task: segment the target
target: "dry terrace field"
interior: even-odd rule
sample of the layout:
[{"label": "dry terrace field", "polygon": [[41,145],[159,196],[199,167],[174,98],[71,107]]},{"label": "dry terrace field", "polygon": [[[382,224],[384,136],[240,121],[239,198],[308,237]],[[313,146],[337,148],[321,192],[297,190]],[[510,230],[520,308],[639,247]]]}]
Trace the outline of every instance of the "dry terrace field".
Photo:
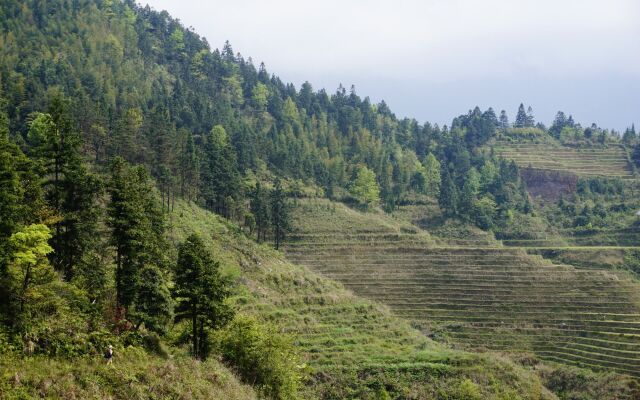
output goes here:
[{"label": "dry terrace field", "polygon": [[629,278],[609,271],[581,269],[568,265],[554,265],[538,256],[529,255],[521,248],[479,246],[441,243],[419,230],[413,232],[381,214],[361,214],[342,205],[324,200],[306,200],[297,207],[294,223],[298,230],[290,237],[286,252],[289,259],[342,283],[356,294],[384,303],[396,314],[429,332],[441,333],[453,343],[469,349],[492,349],[510,352],[533,351],[542,359],[597,369],[606,369],[640,377],[640,285]]}]

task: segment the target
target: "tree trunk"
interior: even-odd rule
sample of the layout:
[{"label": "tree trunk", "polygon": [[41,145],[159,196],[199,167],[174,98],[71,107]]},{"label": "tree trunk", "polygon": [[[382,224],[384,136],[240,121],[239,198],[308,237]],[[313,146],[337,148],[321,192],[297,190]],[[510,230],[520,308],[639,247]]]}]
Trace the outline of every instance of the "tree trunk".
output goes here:
[{"label": "tree trunk", "polygon": [[199,358],[198,351],[198,339],[197,316],[197,311],[195,301],[192,301],[192,336],[193,354],[195,358]]}]

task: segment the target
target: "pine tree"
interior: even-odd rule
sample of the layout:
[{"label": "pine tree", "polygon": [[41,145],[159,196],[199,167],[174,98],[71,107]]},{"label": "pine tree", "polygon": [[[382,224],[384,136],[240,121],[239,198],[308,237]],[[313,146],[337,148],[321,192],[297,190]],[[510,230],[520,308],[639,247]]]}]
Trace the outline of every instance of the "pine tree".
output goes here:
[{"label": "pine tree", "polygon": [[635,146],[632,153],[632,160],[633,160],[636,167],[640,168],[640,143],[639,143],[635,145]]},{"label": "pine tree", "polygon": [[267,231],[269,227],[270,223],[268,202],[265,194],[260,182],[256,182],[256,186],[251,195],[250,208],[255,220],[257,240],[260,241],[265,240]]},{"label": "pine tree", "polygon": [[74,278],[83,260],[96,243],[99,209],[96,204],[102,189],[101,183],[95,175],[88,173],[82,162],[80,151],[80,136],[73,128],[68,109],[68,102],[59,95],[52,98],[49,114],[38,113],[30,125],[29,134],[33,155],[43,166],[45,196],[53,210],[59,215],[60,221],[54,225],[54,234],[51,242],[53,249],[51,260],[54,267],[64,273],[64,277],[69,281]]},{"label": "pine tree", "polygon": [[471,168],[467,174],[463,186],[461,193],[460,200],[460,204],[458,208],[459,212],[467,216],[472,216],[473,212],[474,204],[477,199],[479,193],[480,187],[480,176],[475,168]]},{"label": "pine tree", "polygon": [[167,282],[161,270],[154,265],[146,265],[141,269],[136,292],[135,306],[130,314],[130,319],[138,326],[144,324],[145,328],[156,333],[165,333],[168,325],[173,317],[173,302],[170,291],[167,286]]},{"label": "pine tree", "polygon": [[138,167],[130,168],[122,158],[117,157],[111,167],[111,180],[109,185],[110,201],[108,208],[108,225],[111,229],[110,243],[115,249],[116,272],[115,270],[117,306],[126,312],[130,307],[134,306],[139,285],[140,273],[145,266],[152,265],[162,266],[166,264],[166,257],[164,253],[164,221],[161,210],[154,196],[150,180],[144,168]]},{"label": "pine tree", "polygon": [[535,118],[533,114],[533,110],[531,106],[529,106],[527,110],[526,118],[526,122],[525,126],[528,127],[534,127],[535,125]]},{"label": "pine tree", "polygon": [[13,260],[16,249],[10,242],[11,237],[25,226],[42,221],[47,215],[40,185],[40,179],[36,173],[34,163],[26,157],[19,147],[10,140],[9,135],[8,119],[4,110],[4,102],[0,97],[0,300],[0,317],[7,320],[11,324],[16,322],[15,318],[18,312],[13,302],[9,300],[14,292],[11,276],[9,274],[9,265]]},{"label": "pine tree", "polygon": [[551,133],[553,137],[560,139],[560,134],[562,130],[565,126],[568,126],[568,122],[565,113],[561,111],[558,111],[550,128],[549,129],[549,133]]},{"label": "pine tree", "polygon": [[505,110],[502,110],[500,114],[499,121],[499,125],[501,130],[504,132],[509,128],[510,124],[509,125],[509,120],[507,114]]},{"label": "pine tree", "polygon": [[271,213],[271,225],[273,230],[274,240],[274,245],[276,249],[279,249],[280,245],[289,229],[290,222],[289,221],[289,213],[288,206],[286,202],[286,196],[279,179],[276,179],[275,186],[271,193],[270,203]]},{"label": "pine tree", "polygon": [[198,163],[198,158],[193,136],[191,132],[187,131],[184,134],[185,138],[182,153],[180,160],[180,191],[181,197],[185,198],[190,201],[191,201],[194,195],[194,188],[196,188],[198,183],[199,168]]},{"label": "pine tree", "polygon": [[206,140],[204,151],[204,158],[201,170],[201,193],[206,207],[226,217],[230,217],[232,210],[229,203],[229,199],[236,200],[240,197],[240,178],[237,166],[236,157],[230,143],[226,130],[220,125],[216,125],[212,129]]},{"label": "pine tree", "polygon": [[637,138],[637,137],[635,129],[635,125],[634,127],[633,123],[631,128],[627,128],[623,134],[622,138],[623,142],[627,144],[631,144],[635,142]]},{"label": "pine tree", "polygon": [[204,359],[207,355],[207,336],[210,329],[217,329],[223,327],[233,317],[233,311],[225,301],[230,294],[230,282],[219,274],[219,265],[205,247],[201,239],[196,235],[191,235],[178,247],[178,257],[175,274],[175,283],[174,296],[177,302],[176,311],[176,320],[180,321],[186,319],[191,321],[191,331],[192,353],[195,358]]},{"label": "pine tree", "polygon": [[522,128],[527,126],[528,124],[528,117],[523,104],[521,103],[519,106],[514,125],[517,128]]},{"label": "pine tree", "polygon": [[458,198],[457,189],[449,171],[449,170],[446,166],[442,171],[441,177],[442,181],[440,187],[440,195],[438,199],[440,207],[446,215],[450,216],[454,216],[458,214],[457,206]]},{"label": "pine tree", "polygon": [[8,244],[8,239],[23,220],[25,211],[23,202],[25,194],[25,190],[21,184],[21,174],[27,171],[20,171],[21,166],[28,166],[28,160],[16,145],[9,140],[7,128],[0,127],[0,272],[4,271],[9,253]]}]

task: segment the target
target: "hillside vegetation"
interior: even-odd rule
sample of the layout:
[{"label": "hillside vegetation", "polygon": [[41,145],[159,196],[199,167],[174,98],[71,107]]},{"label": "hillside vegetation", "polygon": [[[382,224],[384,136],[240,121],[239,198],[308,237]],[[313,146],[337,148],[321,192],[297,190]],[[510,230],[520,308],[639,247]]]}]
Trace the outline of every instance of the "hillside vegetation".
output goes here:
[{"label": "hillside vegetation", "polygon": [[305,221],[294,225],[294,232],[287,247],[287,256],[292,260],[339,281],[359,295],[387,304],[396,315],[406,318],[431,337],[470,349],[490,349],[517,353],[531,351],[541,359],[602,370],[617,371],[634,376],[640,375],[640,303],[638,282],[626,275],[607,271],[581,270],[569,265],[556,265],[518,249],[452,240],[450,245],[444,236],[437,244],[420,239],[425,234],[389,229],[383,217],[377,225],[371,217],[366,228],[350,217],[354,212],[343,205],[321,200],[307,200],[296,208],[294,221]]},{"label": "hillside vegetation", "polygon": [[[220,257],[226,270],[238,276],[242,285],[234,301],[240,310],[277,324],[281,332],[294,335],[296,346],[302,351],[310,376],[310,383],[304,386],[302,398],[377,398],[386,392],[393,398],[459,398],[463,396],[492,399],[520,397],[524,399],[553,398],[533,373],[507,359],[488,354],[480,355],[454,350],[430,340],[419,331],[378,303],[356,296],[341,285],[304,267],[292,264],[280,254],[263,245],[257,245],[222,219],[191,204],[179,201],[171,218],[171,237],[180,240],[192,231],[213,239],[209,244]],[[371,216],[353,211],[350,218],[342,222],[363,228],[374,220]],[[403,226],[390,220],[381,229],[389,233]],[[329,208],[319,212],[330,212],[331,204],[324,203]]]},{"label": "hillside vegetation", "polygon": [[239,400],[248,400],[259,399],[252,386],[240,383],[234,374],[218,362],[211,360],[204,363],[185,357],[174,359],[167,359],[147,354],[143,349],[116,349],[117,355],[114,366],[107,366],[101,357],[70,360],[39,357],[24,359],[4,356],[0,361],[0,393],[3,399],[53,398],[60,399],[136,399],[185,398],[204,399],[219,398]]}]

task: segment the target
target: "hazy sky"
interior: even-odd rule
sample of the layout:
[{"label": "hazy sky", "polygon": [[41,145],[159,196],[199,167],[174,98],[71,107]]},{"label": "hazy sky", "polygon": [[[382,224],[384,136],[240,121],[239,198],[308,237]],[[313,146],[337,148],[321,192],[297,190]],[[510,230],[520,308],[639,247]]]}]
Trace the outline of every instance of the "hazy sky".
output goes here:
[{"label": "hazy sky", "polygon": [[332,94],[341,82],[347,88],[354,84],[359,95],[366,96],[377,102],[384,99],[398,116],[410,116],[419,120],[449,124],[452,118],[478,105],[482,108],[506,109],[512,121],[519,102],[532,106],[537,119],[548,125],[558,109],[567,112],[584,125],[595,123],[620,130],[640,121],[640,0],[321,0],[227,0],[207,1],[185,0],[141,0],[158,10],[165,10],[206,38],[213,48],[221,48],[225,40],[229,40],[235,50],[258,65],[263,61],[270,72],[299,87],[307,79],[315,89],[325,88]]}]

